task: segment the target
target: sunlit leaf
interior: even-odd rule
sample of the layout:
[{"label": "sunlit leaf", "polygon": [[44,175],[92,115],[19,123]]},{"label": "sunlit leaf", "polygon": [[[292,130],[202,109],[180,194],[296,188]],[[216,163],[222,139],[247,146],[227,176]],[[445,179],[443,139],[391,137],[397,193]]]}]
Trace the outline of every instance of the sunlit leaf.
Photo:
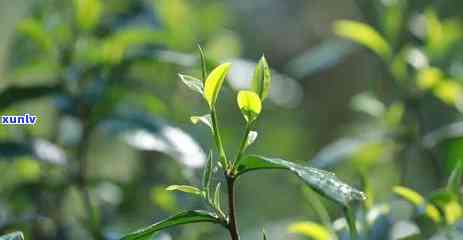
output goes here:
[{"label": "sunlit leaf", "polygon": [[24,237],[22,233],[20,232],[14,232],[9,234],[1,236],[0,235],[0,240],[24,240]]},{"label": "sunlit leaf", "polygon": [[212,123],[211,115],[209,114],[205,114],[207,115],[198,116],[194,116],[190,117],[191,122],[194,124],[202,123],[209,127],[212,131],[213,130]]},{"label": "sunlit leaf", "polygon": [[368,48],[376,53],[385,59],[388,59],[391,55],[391,50],[389,45],[383,37],[374,29],[370,26],[366,24],[354,21],[346,20],[340,20],[335,23],[334,28],[334,32],[338,35],[345,38],[349,39],[362,45]]},{"label": "sunlit leaf", "polygon": [[174,216],[162,221],[156,223],[147,227],[128,234],[124,236],[121,240],[148,240],[157,232],[164,229],[186,224],[196,223],[203,222],[207,222],[225,225],[222,221],[214,215],[210,213],[196,210],[197,211],[190,211],[184,212]]},{"label": "sunlit leaf", "polygon": [[443,76],[443,74],[440,69],[432,67],[427,67],[429,68],[420,69],[417,74],[417,86],[421,89],[425,90],[433,88],[438,82],[442,80]]},{"label": "sunlit leaf", "polygon": [[248,122],[252,122],[257,118],[260,113],[262,109],[262,105],[261,101],[259,97],[255,92],[249,91],[240,91],[238,94],[237,99],[238,105],[243,115]]},{"label": "sunlit leaf", "polygon": [[53,47],[53,41],[50,36],[45,30],[42,23],[34,19],[25,19],[19,23],[17,27],[17,31],[21,34],[27,37],[37,44],[38,47],[45,52],[50,51]]},{"label": "sunlit leaf", "polygon": [[309,167],[299,165],[291,162],[276,158],[270,158],[254,155],[248,155],[240,161],[237,167],[237,175],[240,175],[250,171],[270,169],[283,169],[288,170],[300,177],[304,182],[319,193],[343,206],[349,207],[353,202],[362,201],[366,199],[366,195],[362,192],[339,180],[333,173]]},{"label": "sunlit leaf", "polygon": [[333,240],[333,238],[329,230],[324,227],[324,226],[311,222],[302,222],[298,223],[292,224],[288,227],[289,232],[291,233],[295,233],[300,234],[314,240]]},{"label": "sunlit leaf", "polygon": [[384,104],[375,97],[372,95],[368,93],[362,93],[353,97],[351,104],[351,106],[354,110],[368,114],[374,117],[380,117],[384,114],[385,110],[385,108]]},{"label": "sunlit leaf", "polygon": [[252,90],[260,97],[261,101],[265,101],[264,100],[268,95],[270,89],[271,81],[271,73],[266,59],[265,56],[262,56],[256,67],[253,77],[252,84]]},{"label": "sunlit leaf", "polygon": [[167,191],[179,191],[183,192],[197,195],[201,195],[201,190],[193,186],[185,185],[171,185],[166,188]]},{"label": "sunlit leaf", "polygon": [[16,103],[19,103],[25,101],[43,97],[51,96],[60,92],[61,89],[57,86],[39,86],[21,87],[17,87],[13,86],[0,91],[0,109],[6,108]]},{"label": "sunlit leaf", "polygon": [[222,64],[217,67],[210,73],[205,82],[204,91],[204,96],[206,100],[211,108],[214,106],[221,89],[226,76],[228,73],[230,69],[231,64],[229,63],[226,63]]},{"label": "sunlit leaf", "polygon": [[189,87],[190,89],[199,93],[202,95],[204,91],[204,89],[203,82],[200,80],[194,77],[186,75],[180,74],[179,75],[179,76],[185,85]]},{"label": "sunlit leaf", "polygon": [[424,208],[424,212],[426,216],[427,216],[431,219],[436,222],[440,222],[441,221],[441,217],[439,212],[437,208],[433,205],[426,202],[424,198],[418,193],[408,188],[407,188],[400,186],[396,186],[393,188],[393,192],[402,198],[416,207],[417,209]]},{"label": "sunlit leaf", "polygon": [[458,83],[454,81],[449,80],[445,81],[442,81],[437,84],[433,90],[433,91],[437,98],[438,98],[445,103],[450,105],[454,105],[461,101],[462,95],[462,88],[459,83]]},{"label": "sunlit leaf", "polygon": [[75,14],[76,21],[81,29],[85,31],[89,31],[93,29],[99,22],[102,14],[103,8],[103,3],[99,0],[74,0]]}]

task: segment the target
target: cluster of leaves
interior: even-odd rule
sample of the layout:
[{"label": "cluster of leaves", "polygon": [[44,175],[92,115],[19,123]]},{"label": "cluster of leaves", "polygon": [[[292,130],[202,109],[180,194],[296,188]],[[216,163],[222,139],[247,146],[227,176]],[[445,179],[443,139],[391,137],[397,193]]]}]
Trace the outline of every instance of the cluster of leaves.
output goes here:
[{"label": "cluster of leaves", "polygon": [[[202,123],[209,127],[217,146],[218,158],[214,158],[211,150],[207,166],[204,170],[202,185],[198,187],[187,185],[173,185],[166,188],[170,191],[174,190],[184,192],[203,199],[206,204],[212,212],[197,211],[187,211],[129,234],[122,238],[123,240],[148,239],[159,230],[188,223],[209,222],[219,224],[229,230],[232,240],[239,240],[239,234],[236,219],[236,214],[234,194],[235,182],[239,176],[251,171],[271,169],[280,169],[287,170],[296,175],[311,188],[331,200],[335,202],[346,210],[348,219],[352,219],[351,210],[355,207],[355,203],[361,202],[367,198],[363,193],[341,181],[332,173],[310,167],[299,165],[282,159],[265,157],[257,155],[245,155],[246,150],[256,139],[258,134],[254,130],[255,124],[262,110],[262,101],[268,96],[271,80],[271,75],[267,60],[263,56],[256,67],[252,81],[252,89],[239,91],[237,95],[237,103],[245,120],[244,136],[234,160],[230,160],[227,156],[220,131],[218,118],[216,110],[217,101],[225,79],[231,67],[231,63],[225,63],[218,66],[208,75],[206,69],[205,53],[200,48],[203,70],[202,79],[180,74],[180,77],[186,86],[202,95],[209,106],[209,114],[190,117],[193,123]],[[211,190],[213,176],[217,174],[217,169],[220,169],[227,183],[228,201],[228,214],[222,209],[221,198],[221,181]],[[356,235],[355,226],[351,225],[352,236]],[[266,239],[265,232],[262,239]]]}]

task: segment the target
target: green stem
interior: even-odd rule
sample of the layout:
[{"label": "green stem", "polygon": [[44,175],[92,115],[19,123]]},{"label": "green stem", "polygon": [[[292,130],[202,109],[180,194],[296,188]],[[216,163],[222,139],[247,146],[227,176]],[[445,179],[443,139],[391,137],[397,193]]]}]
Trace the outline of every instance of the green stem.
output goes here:
[{"label": "green stem", "polygon": [[234,170],[235,166],[237,166],[241,159],[245,149],[246,143],[247,143],[249,134],[252,128],[252,123],[247,123],[245,133],[241,142],[239,150],[237,156],[235,160],[232,164],[232,168],[231,166],[232,171]]},{"label": "green stem", "polygon": [[353,213],[351,208],[347,207],[344,208],[344,213],[349,227],[350,235],[350,240],[358,240],[358,232],[356,226],[356,222],[355,217]]},{"label": "green stem", "polygon": [[223,165],[224,169],[227,169],[228,167],[228,163],[226,155],[220,133],[218,125],[218,120],[215,108],[213,107],[211,110],[211,117],[212,125],[214,133],[214,137],[218,152],[219,152],[220,158],[219,162]]}]

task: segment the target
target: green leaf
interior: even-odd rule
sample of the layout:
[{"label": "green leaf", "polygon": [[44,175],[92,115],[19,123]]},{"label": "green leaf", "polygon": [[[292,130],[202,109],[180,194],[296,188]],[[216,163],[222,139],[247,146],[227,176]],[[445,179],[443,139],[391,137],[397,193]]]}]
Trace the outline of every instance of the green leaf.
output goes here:
[{"label": "green leaf", "polygon": [[22,232],[14,232],[6,235],[0,236],[0,240],[24,240],[24,236],[23,236]]},{"label": "green leaf", "polygon": [[264,228],[262,231],[262,238],[263,240],[267,240],[268,239],[266,235]]},{"label": "green leaf", "polygon": [[210,151],[208,156],[208,160],[207,165],[204,169],[203,172],[202,185],[204,193],[205,192],[207,200],[210,196],[210,188],[213,172],[213,156],[212,151]]},{"label": "green leaf", "polygon": [[318,192],[328,198],[346,207],[350,206],[354,202],[366,200],[366,197],[364,193],[339,180],[333,173],[305,166],[302,166],[285,160],[276,158],[271,158],[255,155],[248,155],[240,161],[237,167],[237,175],[241,175],[247,172],[255,170],[274,169],[283,169],[288,170],[300,177],[305,183]]},{"label": "green leaf", "polygon": [[252,122],[257,118],[260,113],[262,109],[262,105],[261,101],[259,97],[255,92],[249,91],[240,91],[238,94],[237,99],[238,105],[243,115],[247,122]]},{"label": "green leaf", "polygon": [[171,185],[166,188],[167,191],[179,191],[183,192],[197,195],[201,195],[201,191],[197,188],[193,186],[185,185]]},{"label": "green leaf", "polygon": [[156,223],[147,227],[128,234],[124,236],[121,240],[148,240],[157,232],[164,229],[186,224],[202,222],[208,222],[217,224],[221,224],[225,227],[225,223],[221,221],[218,217],[210,213],[203,211],[193,210],[195,211],[187,211],[174,216],[162,221]]},{"label": "green leaf", "polygon": [[316,223],[310,222],[299,222],[301,223],[296,223],[292,224],[288,227],[288,231],[291,233],[295,233],[300,234],[314,240],[332,240],[333,236],[331,235],[330,231],[323,226]]},{"label": "green leaf", "polygon": [[461,194],[461,190],[462,184],[461,186],[462,181],[461,180],[462,176],[462,172],[461,161],[459,161],[454,169],[453,169],[448,181],[447,188],[448,191],[456,195],[456,196],[460,196]]},{"label": "green leaf", "polygon": [[265,56],[262,56],[256,67],[253,78],[252,83],[252,90],[256,93],[257,93],[261,100],[263,101],[268,95],[271,83],[271,74],[270,69],[266,60]]},{"label": "green leaf", "polygon": [[334,32],[339,36],[349,39],[362,45],[368,48],[373,51],[377,54],[385,59],[389,59],[391,56],[391,49],[389,45],[383,37],[374,29],[370,26],[366,24],[354,21],[346,20],[340,20],[335,23],[334,28]]},{"label": "green leaf", "polygon": [[39,86],[21,87],[17,87],[13,86],[0,91],[0,110],[8,107],[16,103],[19,103],[23,101],[31,100],[37,98],[48,96],[58,93],[61,89],[57,86]]},{"label": "green leaf", "polygon": [[45,52],[46,52],[50,51],[53,47],[53,40],[47,32],[46,32],[42,23],[34,19],[26,19],[22,21],[17,25],[17,32],[27,37],[35,43],[39,47]]},{"label": "green leaf", "polygon": [[179,76],[185,85],[190,88],[190,89],[199,93],[202,95],[204,93],[204,89],[203,82],[200,80],[194,77],[186,75],[180,74],[179,75]]},{"label": "green leaf", "polygon": [[25,157],[32,157],[33,159],[41,161],[49,164],[60,165],[65,165],[67,162],[66,154],[61,148],[43,139],[35,139],[28,142],[9,142],[11,141],[0,142],[0,159],[7,159]]},{"label": "green leaf", "polygon": [[190,117],[191,122],[194,124],[198,124],[200,122],[204,124],[210,128],[213,131],[212,121],[210,113],[205,115],[199,116],[194,116]]},{"label": "green leaf", "polygon": [[229,63],[226,63],[222,64],[217,67],[210,73],[205,82],[204,91],[204,96],[210,107],[211,108],[214,106],[219,94],[226,76],[228,73],[230,69],[231,64]]},{"label": "green leaf", "polygon": [[397,195],[405,200],[415,206],[415,208],[420,209],[424,207],[424,214],[435,222],[440,222],[441,220],[441,216],[437,208],[432,204],[427,203],[423,197],[418,193],[408,188],[400,186],[396,186],[393,188],[393,192]]},{"label": "green leaf", "polygon": [[102,15],[103,5],[100,0],[74,0],[75,14],[76,21],[81,29],[85,31],[91,31],[98,24],[100,19]]},{"label": "green leaf", "polygon": [[198,48],[200,53],[201,64],[202,76],[202,81],[204,82],[206,80],[207,76],[207,67],[206,56],[204,51],[201,46],[201,45],[198,44]]},{"label": "green leaf", "polygon": [[214,194],[214,204],[216,208],[217,209],[221,210],[221,183],[219,182],[216,186]]}]

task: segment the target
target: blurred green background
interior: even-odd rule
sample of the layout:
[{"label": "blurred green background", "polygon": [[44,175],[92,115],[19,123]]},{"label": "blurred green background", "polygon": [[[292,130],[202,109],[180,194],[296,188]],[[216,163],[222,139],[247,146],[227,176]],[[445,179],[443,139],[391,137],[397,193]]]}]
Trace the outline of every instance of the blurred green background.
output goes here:
[{"label": "blurred green background", "polygon": [[[461,119],[460,86],[463,80],[463,2],[459,0],[436,1],[426,0],[358,0],[354,1],[314,0],[221,1],[217,0],[104,0],[97,1],[23,0],[0,0],[0,92],[0,111],[2,115],[29,113],[40,117],[37,126],[0,126],[0,160],[1,177],[0,184],[0,234],[20,229],[28,239],[90,239],[89,228],[85,226],[85,202],[79,194],[79,182],[85,182],[90,202],[96,207],[95,219],[108,239],[116,239],[120,235],[182,210],[202,207],[202,202],[183,194],[164,191],[165,186],[184,183],[199,184],[207,150],[214,147],[207,128],[190,124],[189,117],[205,113],[208,107],[201,98],[187,89],[178,78],[178,72],[200,77],[200,64],[197,43],[205,49],[210,69],[222,62],[231,61],[232,69],[219,99],[218,110],[226,147],[232,151],[238,147],[244,123],[236,103],[236,92],[249,86],[256,61],[264,53],[272,70],[273,80],[270,95],[257,126],[259,138],[249,151],[335,171],[340,178],[369,193],[368,205],[396,202],[391,190],[394,185],[408,186],[425,195],[444,186],[450,173],[462,156],[461,125],[453,125]],[[257,239],[263,227],[273,239],[308,239],[286,231],[288,224],[300,221],[321,222],[312,204],[314,197],[323,202],[333,220],[342,216],[342,211],[332,203],[303,190],[303,184],[284,172],[270,171],[246,175],[238,183],[238,216],[243,239]],[[198,224],[173,229],[162,234],[159,239],[226,239],[226,233],[218,227]],[[348,28],[333,30],[335,22],[342,19],[356,20],[368,24],[386,39],[390,56],[381,56],[374,34],[354,28],[347,34],[341,33]],[[391,232],[383,239],[397,239]],[[82,170],[81,159],[86,159]]]}]

